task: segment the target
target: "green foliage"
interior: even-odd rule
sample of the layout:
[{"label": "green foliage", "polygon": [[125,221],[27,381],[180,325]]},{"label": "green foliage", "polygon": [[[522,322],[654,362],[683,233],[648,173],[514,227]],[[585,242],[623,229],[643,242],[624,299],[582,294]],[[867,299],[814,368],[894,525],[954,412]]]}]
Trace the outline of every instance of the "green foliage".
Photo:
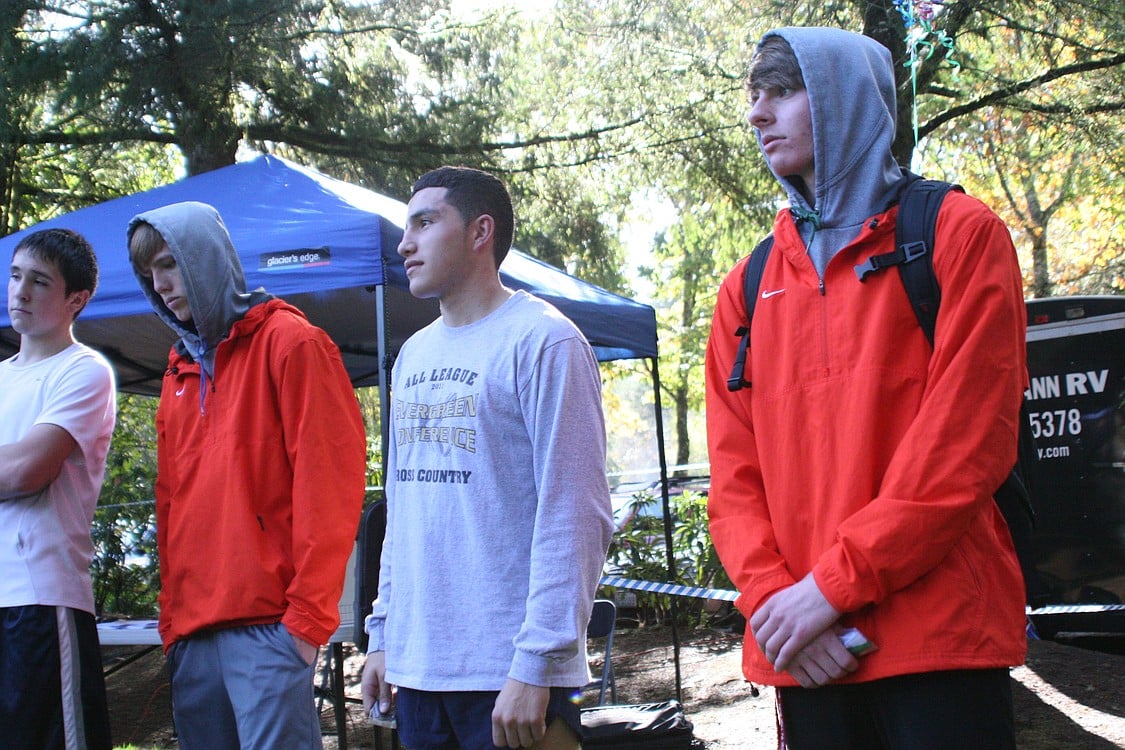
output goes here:
[{"label": "green foliage", "polygon": [[153,617],[156,613],[156,597],[159,590],[158,558],[156,553],[154,485],[156,471],[155,432],[154,418],[157,399],[143,396],[121,395],[118,401],[117,423],[107,460],[106,475],[92,529],[96,555],[92,567],[96,611],[100,614],[136,617]]},{"label": "green foliage", "polygon": [[367,448],[367,465],[366,486],[382,488],[384,481],[382,459],[382,439],[380,429],[380,412],[378,387],[366,387],[356,391],[365,428]]},{"label": "green foliage", "polygon": [[[630,502],[630,511],[636,513],[632,521],[623,529],[614,534],[607,557],[607,569],[622,577],[653,582],[667,582],[701,588],[733,589],[733,585],[722,566],[710,538],[706,508],[707,498],[704,494],[689,490],[669,498],[673,518],[672,547],[676,576],[669,582],[666,546],[661,514],[641,513],[642,508],[660,507],[660,500],[647,491],[637,492]],[[670,596],[645,592],[636,592],[638,610],[644,620],[661,622],[669,616],[671,605]],[[704,610],[703,599],[681,598],[677,603],[676,611],[683,623],[693,624],[701,620]]]},{"label": "green foliage", "polygon": [[707,495],[689,490],[671,499],[674,517],[676,521],[673,531],[673,547],[680,562],[677,566],[680,579],[688,585],[707,588],[732,589],[733,585],[721,563],[711,541],[707,511]]},{"label": "green foliage", "polygon": [[623,267],[623,249],[620,239],[614,231],[619,219],[604,206],[605,196],[597,193],[588,182],[590,176],[571,172],[559,174],[536,173],[515,175],[509,180],[517,205],[518,214],[516,247],[542,260],[590,282],[625,295],[631,292]]},{"label": "green foliage", "polygon": [[[1119,227],[1123,215],[1121,182],[1118,178],[1123,157],[1121,107],[1123,29],[1119,12],[1112,20],[1103,4],[1080,5],[1047,3],[1021,13],[1021,23],[997,29],[985,36],[970,35],[957,45],[971,64],[960,80],[962,98],[971,99],[1001,82],[1014,92],[1007,100],[970,109],[923,141],[919,151],[925,172],[960,182],[1001,216],[1011,228],[1021,259],[1028,296],[1041,297],[1056,294],[1104,294],[1125,291],[1125,266]],[[924,105],[933,113],[945,109],[940,99]],[[1085,69],[1084,75],[1063,75],[1063,71]],[[1039,80],[1044,84],[1026,87],[1026,82]]]},{"label": "green foliage", "polygon": [[663,334],[661,344],[665,375],[662,380],[663,396],[673,411],[674,465],[688,464],[705,457],[703,445],[693,445],[692,416],[702,411],[704,398],[704,351],[709,334],[715,296],[721,281],[738,259],[747,253],[767,231],[775,207],[767,200],[755,208],[735,206],[725,197],[719,196],[712,202],[701,204],[686,202],[677,207],[678,220],[656,242],[652,266],[641,268],[641,274],[651,280],[655,289],[658,324]]},{"label": "green foliage", "polygon": [[607,557],[607,568],[622,576],[639,580],[656,581],[667,581],[668,571],[663,525],[659,516],[640,514],[640,509],[657,501],[649,491],[636,492],[628,505],[628,513],[636,515],[630,523],[613,535]]}]

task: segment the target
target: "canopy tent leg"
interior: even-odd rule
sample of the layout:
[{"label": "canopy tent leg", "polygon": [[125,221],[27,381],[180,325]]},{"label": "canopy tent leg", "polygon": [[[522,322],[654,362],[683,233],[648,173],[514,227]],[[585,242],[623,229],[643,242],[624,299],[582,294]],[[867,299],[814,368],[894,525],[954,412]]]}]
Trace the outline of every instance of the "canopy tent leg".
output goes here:
[{"label": "canopy tent leg", "polygon": [[[663,513],[663,525],[668,581],[673,583],[677,582],[677,577],[673,545],[667,463],[666,459],[662,411],[662,405],[658,358],[650,358],[653,386],[655,422],[659,462]],[[677,622],[678,614],[677,596],[671,596],[671,624],[675,673],[676,698],[682,703],[682,687],[680,653],[680,645]]]}]

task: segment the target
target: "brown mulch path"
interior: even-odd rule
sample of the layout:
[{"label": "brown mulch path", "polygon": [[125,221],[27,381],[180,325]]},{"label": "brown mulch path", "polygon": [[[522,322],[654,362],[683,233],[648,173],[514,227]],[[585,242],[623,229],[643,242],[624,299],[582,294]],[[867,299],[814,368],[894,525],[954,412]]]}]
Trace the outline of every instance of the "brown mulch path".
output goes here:
[{"label": "brown mulch path", "polygon": [[[1125,747],[1125,654],[1092,651],[1054,642],[1032,641],[1026,666],[1012,671],[1018,743],[1021,750],[1106,750]],[[680,674],[685,712],[695,727],[695,734],[708,750],[776,750],[773,689],[761,686],[755,691],[742,679],[739,667],[740,636],[727,632],[701,629],[680,634]],[[163,656],[155,648],[106,677],[115,743],[143,748],[176,748],[171,725],[169,683]],[[676,697],[671,629],[664,627],[640,627],[615,633],[614,658],[619,702],[652,702]],[[378,739],[364,720],[359,702],[348,701],[348,746],[354,750],[390,747],[387,734]],[[345,682],[349,697],[358,698],[358,680],[364,659],[349,648],[345,651]],[[321,710],[325,749],[336,750],[334,712],[326,701]],[[104,654],[107,668],[127,654],[138,655],[140,649],[106,648]],[[595,667],[602,656],[594,653]]]}]

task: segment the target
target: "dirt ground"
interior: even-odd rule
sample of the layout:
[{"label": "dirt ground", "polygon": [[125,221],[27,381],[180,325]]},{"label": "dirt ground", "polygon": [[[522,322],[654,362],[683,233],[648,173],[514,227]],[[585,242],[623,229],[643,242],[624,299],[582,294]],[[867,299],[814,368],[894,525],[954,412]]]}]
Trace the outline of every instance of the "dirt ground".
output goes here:
[{"label": "dirt ground", "polygon": [[[1125,747],[1125,655],[1088,650],[1055,642],[1035,641],[1030,644],[1027,665],[1012,671],[1018,745],[1021,750],[1106,750]],[[729,632],[703,629],[679,634],[681,698],[701,747],[707,750],[776,750],[774,694],[768,686],[754,689],[742,679],[739,667],[741,637]],[[105,649],[106,668],[116,668],[107,678],[112,725],[116,744],[143,748],[176,748],[171,722],[168,680],[164,660],[158,650],[119,649]],[[668,627],[621,629],[615,635],[613,657],[618,693],[620,703],[658,701],[676,697],[672,634]],[[377,736],[363,719],[359,703],[348,701],[348,748],[390,748],[389,735]],[[348,697],[358,699],[358,680],[363,658],[348,650],[345,659],[345,682]],[[338,749],[332,705],[325,701],[321,711],[325,750]],[[125,656],[133,656],[136,660],[121,666]],[[602,655],[594,654],[595,666]]]}]

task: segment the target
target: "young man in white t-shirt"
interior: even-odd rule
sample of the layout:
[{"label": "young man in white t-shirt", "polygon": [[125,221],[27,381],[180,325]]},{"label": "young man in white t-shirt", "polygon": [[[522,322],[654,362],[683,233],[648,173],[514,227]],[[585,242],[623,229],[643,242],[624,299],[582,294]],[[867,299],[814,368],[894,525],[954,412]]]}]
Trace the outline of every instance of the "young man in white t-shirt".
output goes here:
[{"label": "young man in white t-shirt", "polygon": [[103,357],[74,339],[71,326],[94,292],[99,268],[88,241],[68,229],[49,229],[30,234],[18,244],[11,260],[7,302],[12,328],[21,335],[19,353],[0,363],[0,542],[0,736],[3,746],[34,749],[111,748],[109,724],[89,568],[93,553],[90,528],[100,489],[115,419],[115,390],[112,369]]}]

